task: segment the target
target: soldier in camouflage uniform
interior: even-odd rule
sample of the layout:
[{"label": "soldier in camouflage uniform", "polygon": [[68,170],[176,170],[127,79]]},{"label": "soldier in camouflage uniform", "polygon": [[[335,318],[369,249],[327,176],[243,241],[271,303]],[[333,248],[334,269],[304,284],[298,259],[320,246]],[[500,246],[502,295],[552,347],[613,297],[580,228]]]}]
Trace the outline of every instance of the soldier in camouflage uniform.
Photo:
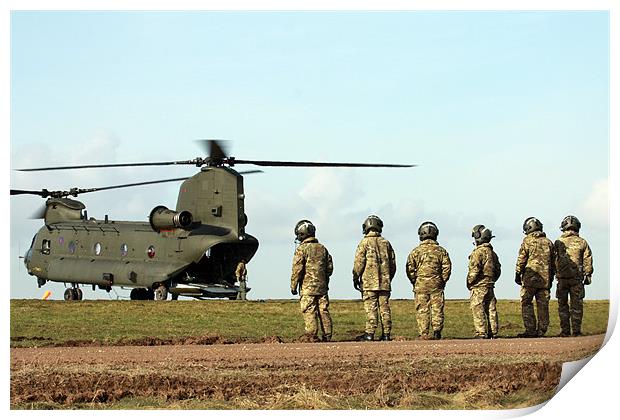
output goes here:
[{"label": "soldier in camouflage uniform", "polygon": [[[525,331],[517,337],[531,337],[544,336],[549,326],[549,306],[550,294],[554,273],[554,246],[542,230],[543,226],[539,220],[533,217],[528,217],[523,224],[523,231],[526,235],[520,248],[516,266],[515,282],[521,286],[520,296],[521,296],[522,315]],[[538,321],[536,318],[533,305],[534,297],[536,301]]]},{"label": "soldier in camouflage uniform", "polygon": [[[556,296],[558,300],[558,306],[561,330],[561,336],[570,336],[572,323],[572,336],[580,336],[583,313],[583,299],[585,295],[584,285],[590,285],[593,271],[592,253],[588,244],[579,234],[581,224],[575,216],[568,216],[563,219],[560,228],[563,233],[555,242],[556,255],[555,264],[557,282]],[[570,308],[568,301],[570,295]]]},{"label": "soldier in camouflage uniform", "polygon": [[470,305],[472,312],[475,331],[475,338],[497,338],[499,326],[494,289],[495,283],[501,274],[501,264],[490,242],[493,237],[491,230],[482,225],[476,225],[471,232],[476,246],[469,258],[469,269],[467,277],[467,287],[470,292]]},{"label": "soldier in camouflage uniform", "polygon": [[371,215],[364,222],[362,226],[364,237],[360,242],[356,251],[353,270],[353,280],[354,288],[362,292],[363,301],[367,319],[365,333],[355,338],[359,341],[372,341],[378,324],[379,312],[382,326],[382,334],[379,340],[390,341],[392,324],[389,300],[391,289],[391,283],[396,271],[395,253],[389,241],[381,236],[383,223],[379,217]]},{"label": "soldier in camouflage uniform", "polygon": [[235,274],[236,278],[239,283],[239,290],[237,295],[237,299],[242,300],[246,300],[247,284],[247,270],[246,263],[245,259],[241,259],[236,268]]},{"label": "soldier in camouflage uniform", "polygon": [[333,270],[332,257],[324,246],[318,242],[315,236],[316,230],[315,226],[308,220],[299,221],[295,228],[296,239],[301,242],[294,254],[291,279],[291,293],[296,296],[299,290],[301,310],[305,324],[305,338],[309,341],[318,341],[317,333],[318,329],[317,320],[317,311],[323,328],[323,341],[330,341],[332,336],[332,320],[329,312],[328,283]]},{"label": "soldier in camouflage uniform", "polygon": [[[418,327],[421,339],[441,339],[441,333],[444,322],[444,289],[451,273],[451,263],[448,252],[438,244],[437,239],[439,231],[436,225],[431,222],[425,222],[418,229],[420,244],[412,250],[408,257],[406,267],[406,273],[414,288]],[[431,322],[433,330],[433,337],[429,335]]]}]

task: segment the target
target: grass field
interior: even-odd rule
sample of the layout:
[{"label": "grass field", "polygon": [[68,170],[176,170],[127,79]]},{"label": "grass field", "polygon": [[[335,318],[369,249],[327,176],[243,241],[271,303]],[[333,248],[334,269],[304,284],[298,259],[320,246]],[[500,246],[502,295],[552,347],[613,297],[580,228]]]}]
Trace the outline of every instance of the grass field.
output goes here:
[{"label": "grass field", "polygon": [[[206,301],[68,301],[12,300],[10,307],[10,335],[12,347],[24,347],[91,344],[139,344],[147,339],[154,343],[158,340],[176,341],[194,337],[218,337],[221,342],[259,342],[276,336],[285,342],[291,342],[303,334],[303,323],[296,300],[246,301],[212,300]],[[361,300],[335,300],[329,303],[334,325],[334,341],[349,341],[362,332],[365,324],[365,316]],[[448,300],[445,309],[445,325],[443,333],[444,338],[468,338],[474,336],[472,317],[468,300]],[[413,300],[392,300],[393,336],[413,340],[418,335]],[[608,321],[609,301],[584,301],[583,334],[604,334]],[[498,307],[500,322],[500,337],[513,337],[523,330],[519,301],[499,300]],[[547,335],[552,336],[559,334],[559,323],[556,300],[552,300],[550,307],[550,327]]]},{"label": "grass field", "polygon": [[[11,378],[11,409],[499,409],[525,407],[542,403],[553,396],[560,377],[563,362],[589,356],[599,348],[602,337],[489,340],[406,341],[418,337],[412,300],[392,300],[394,343],[350,343],[364,329],[365,317],[361,301],[332,301],[330,307],[334,323],[334,343],[298,343],[304,329],[298,302],[293,300],[255,301],[62,301],[12,300],[10,308]],[[474,332],[468,300],[446,301],[444,339],[471,338]],[[607,329],[609,301],[586,301],[583,333],[591,335],[604,333]],[[498,301],[500,317],[500,338],[511,338],[523,330],[519,301]],[[559,334],[557,302],[552,300],[549,337]],[[159,344],[213,344],[240,343],[236,345],[205,345],[149,346]]]}]

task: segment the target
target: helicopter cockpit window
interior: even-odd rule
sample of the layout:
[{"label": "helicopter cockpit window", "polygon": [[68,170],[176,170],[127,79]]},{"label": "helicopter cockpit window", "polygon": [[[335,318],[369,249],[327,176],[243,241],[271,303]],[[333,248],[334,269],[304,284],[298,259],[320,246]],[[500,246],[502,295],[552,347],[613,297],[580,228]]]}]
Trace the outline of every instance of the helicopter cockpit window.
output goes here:
[{"label": "helicopter cockpit window", "polygon": [[50,254],[51,242],[50,240],[46,239],[45,238],[42,242],[42,247],[41,252],[46,255]]},{"label": "helicopter cockpit window", "polygon": [[100,243],[96,243],[94,246],[94,249],[95,255],[100,255],[102,250],[102,247]]},{"label": "helicopter cockpit window", "polygon": [[70,254],[74,254],[76,250],[76,242],[74,241],[70,241],[68,244],[68,249]]},{"label": "helicopter cockpit window", "polygon": [[120,248],[121,257],[122,256],[124,257],[128,255],[128,245],[124,243],[123,243]]}]

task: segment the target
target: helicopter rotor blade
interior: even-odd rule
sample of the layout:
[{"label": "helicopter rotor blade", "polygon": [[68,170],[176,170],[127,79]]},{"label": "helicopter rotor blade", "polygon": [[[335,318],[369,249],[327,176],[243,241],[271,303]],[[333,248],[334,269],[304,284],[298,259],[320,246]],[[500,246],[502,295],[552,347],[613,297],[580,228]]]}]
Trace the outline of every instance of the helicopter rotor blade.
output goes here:
[{"label": "helicopter rotor blade", "polygon": [[60,190],[56,191],[51,191],[44,189],[40,191],[26,190],[10,190],[10,195],[31,194],[40,196],[44,198],[48,197],[59,198],[71,196],[77,197],[80,194],[99,191],[130,187],[154,184],[179,181],[183,181],[189,178],[187,177],[183,177],[181,178],[177,178],[161,180],[141,182],[94,188],[79,188],[75,187],[65,191]]},{"label": "helicopter rotor blade", "polygon": [[42,197],[46,197],[47,190],[36,191],[34,190],[21,190],[11,189],[10,191],[10,195],[18,195],[27,194],[34,195],[38,195]]},{"label": "helicopter rotor blade", "polygon": [[161,180],[141,182],[102,187],[83,189],[77,189],[76,193],[79,194],[100,191],[115,189],[146,185],[171,182],[180,181],[184,181],[190,177],[180,177],[182,178],[177,178]]},{"label": "helicopter rotor blade", "polygon": [[376,167],[399,168],[414,167],[418,165],[404,164],[391,164],[369,163],[332,162],[311,162],[289,161],[273,161],[251,160],[246,160],[231,158],[229,164],[233,165],[236,164],[251,164],[261,166],[286,167]]},{"label": "helicopter rotor blade", "polygon": [[101,164],[79,165],[71,166],[49,167],[37,168],[17,169],[15,170],[25,172],[38,171],[62,170],[73,169],[100,168],[119,167],[131,167],[154,166],[176,165],[187,164],[194,164],[198,166],[202,166],[202,162],[199,163],[197,159],[181,161],[153,162],[126,163],[112,164]]},{"label": "helicopter rotor blade", "polygon": [[30,219],[44,219],[47,207],[45,205],[41,205],[29,218]]},{"label": "helicopter rotor blade", "polygon": [[226,140],[216,139],[200,139],[195,141],[200,144],[201,149],[207,154],[207,156],[215,160],[222,160],[228,157],[228,152],[230,141]]},{"label": "helicopter rotor blade", "polygon": [[265,171],[259,170],[250,170],[246,171],[240,171],[237,173],[244,175],[258,173],[262,173]]}]

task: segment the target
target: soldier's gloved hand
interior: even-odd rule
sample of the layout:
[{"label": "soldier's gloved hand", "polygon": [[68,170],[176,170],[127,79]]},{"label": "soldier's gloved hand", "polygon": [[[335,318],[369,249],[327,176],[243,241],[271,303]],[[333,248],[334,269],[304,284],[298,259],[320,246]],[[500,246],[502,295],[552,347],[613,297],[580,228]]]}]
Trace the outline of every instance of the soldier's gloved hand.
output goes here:
[{"label": "soldier's gloved hand", "polygon": [[291,291],[292,295],[297,295],[298,293],[297,289],[292,288]]},{"label": "soldier's gloved hand", "polygon": [[522,285],[521,274],[519,273],[515,273],[515,283],[519,285]]},{"label": "soldier's gloved hand", "polygon": [[591,275],[586,275],[584,279],[584,285],[590,285],[591,283]]},{"label": "soldier's gloved hand", "polygon": [[353,286],[355,290],[361,291],[361,284],[359,280],[354,278],[353,281]]}]

